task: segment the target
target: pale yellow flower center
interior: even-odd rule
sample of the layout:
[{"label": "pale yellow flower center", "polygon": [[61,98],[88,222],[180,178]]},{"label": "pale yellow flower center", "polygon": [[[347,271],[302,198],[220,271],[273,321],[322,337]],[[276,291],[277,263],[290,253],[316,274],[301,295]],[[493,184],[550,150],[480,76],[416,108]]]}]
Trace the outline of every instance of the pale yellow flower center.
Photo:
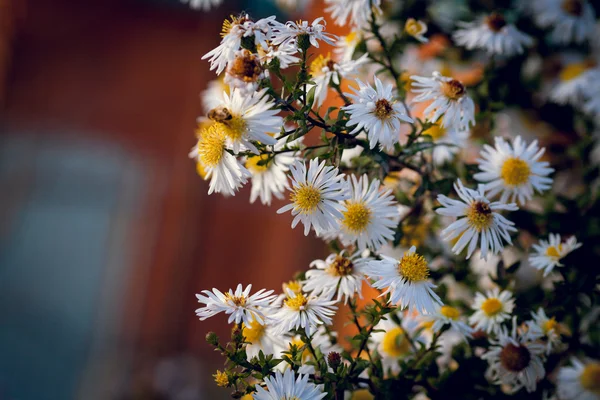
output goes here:
[{"label": "pale yellow flower center", "polygon": [[409,352],[410,348],[410,345],[404,333],[404,330],[400,327],[396,327],[386,332],[382,341],[382,350],[390,356],[395,357],[399,357]]},{"label": "pale yellow flower center", "polygon": [[368,208],[364,202],[348,202],[346,208],[343,214],[342,224],[351,232],[357,234],[365,231],[371,221],[372,211]]},{"label": "pale yellow flower center", "polygon": [[544,334],[548,334],[548,332],[554,329],[555,330],[558,325],[558,323],[554,317],[551,318],[544,322],[543,326],[543,330]]},{"label": "pale yellow flower center", "polygon": [[338,255],[327,269],[328,272],[332,275],[341,277],[346,276],[352,274],[354,267],[352,261],[349,259]]},{"label": "pale yellow flower center", "polygon": [[222,25],[222,29],[220,33],[221,37],[225,37],[231,30],[235,25],[241,25],[248,21],[249,20],[247,16],[243,15],[239,17],[234,16],[230,15],[231,20],[227,19],[225,19]]},{"label": "pale yellow flower center", "polygon": [[500,173],[500,175],[506,185],[511,186],[519,186],[527,183],[531,174],[531,170],[527,162],[519,158],[514,157],[512,158],[508,158],[503,164]]},{"label": "pale yellow flower center", "polygon": [[200,130],[198,145],[198,158],[203,167],[203,168],[214,167],[219,164],[223,156],[225,149],[225,136],[219,131],[215,125],[211,125],[210,127]]},{"label": "pale yellow flower center", "polygon": [[[268,170],[269,166],[267,161],[270,157],[266,154],[261,154],[263,155],[253,156],[248,158],[245,164],[248,169],[256,173],[264,172],[264,171]],[[258,164],[261,163],[261,165]]]},{"label": "pale yellow flower center", "polygon": [[467,218],[469,225],[475,229],[479,232],[483,231],[491,226],[493,221],[493,215],[490,206],[486,203],[479,201],[474,201],[470,206],[467,211]]},{"label": "pale yellow flower center", "polygon": [[557,247],[553,246],[549,246],[546,251],[546,255],[551,258],[557,260],[561,258],[562,248],[562,244],[559,244]]},{"label": "pale yellow flower center", "polygon": [[466,87],[459,81],[454,79],[449,81],[442,81],[440,85],[441,91],[444,96],[451,100],[457,100],[464,96],[466,92]]},{"label": "pale yellow flower center", "polygon": [[310,214],[314,212],[319,204],[322,198],[321,193],[318,189],[312,186],[304,184],[302,184],[295,188],[291,194],[290,199],[296,208],[303,214]]},{"label": "pale yellow flower center", "polygon": [[500,361],[503,367],[512,372],[517,372],[521,371],[527,367],[530,363],[531,359],[531,355],[530,351],[526,347],[522,345],[516,346],[512,343],[508,343],[502,350],[499,355]]},{"label": "pale yellow flower center", "polygon": [[452,320],[456,320],[460,317],[460,313],[458,309],[454,307],[450,306],[442,306],[440,310],[440,313],[444,316]]},{"label": "pale yellow flower center", "polygon": [[297,293],[295,297],[288,297],[285,301],[286,306],[296,311],[299,311],[304,309],[308,302],[308,299],[301,293]]},{"label": "pale yellow flower center", "polygon": [[234,296],[228,293],[226,293],[225,296],[226,300],[228,300],[232,301],[235,306],[242,307],[246,305],[246,301],[247,301],[246,297],[242,296]]},{"label": "pale yellow flower center", "polygon": [[416,253],[408,253],[407,251],[399,262],[398,269],[400,275],[410,282],[419,282],[427,280],[429,273],[429,269],[426,261],[423,256]]},{"label": "pale yellow flower center", "polygon": [[600,395],[600,363],[588,363],[585,367],[580,377],[580,383],[584,389],[597,395]]},{"label": "pale yellow flower center", "polygon": [[375,106],[375,112],[374,110],[375,115],[378,119],[383,120],[387,119],[391,117],[393,113],[393,107],[391,103],[387,100],[385,99],[380,99],[376,101]]},{"label": "pale yellow flower center", "polygon": [[261,324],[258,321],[254,320],[248,325],[244,325],[243,330],[243,335],[246,341],[250,343],[254,344],[260,341],[264,334],[265,330],[265,326]]},{"label": "pale yellow flower center", "polygon": [[347,45],[354,43],[357,39],[357,35],[356,31],[352,31],[347,35],[345,37],[345,41]]},{"label": "pale yellow flower center", "polygon": [[485,316],[491,317],[495,316],[501,312],[503,311],[503,305],[501,301],[499,299],[495,298],[488,298],[483,302],[481,306],[481,310],[487,315]]},{"label": "pale yellow flower center", "polygon": [[559,79],[564,82],[564,81],[568,81],[577,78],[589,69],[589,62],[582,62],[580,63],[573,63],[566,66],[562,69],[559,75]]},{"label": "pale yellow flower center", "polygon": [[240,116],[232,115],[230,119],[222,121],[216,122],[216,124],[226,137],[230,139],[235,142],[241,140],[247,130],[247,124],[245,120]]},{"label": "pale yellow flower center", "polygon": [[335,61],[332,60],[329,52],[326,56],[321,55],[323,54],[318,55],[316,59],[311,63],[310,68],[310,72],[312,76],[318,76],[324,74],[323,69],[326,68],[330,71],[333,71],[335,66]]},{"label": "pale yellow flower center", "polygon": [[294,280],[283,284],[284,293],[287,289],[288,289],[292,291],[294,293],[300,293],[302,288],[300,281]]},{"label": "pale yellow flower center", "polygon": [[412,36],[417,36],[426,32],[426,26],[424,23],[413,18],[410,18],[406,21],[405,28],[406,33]]},{"label": "pale yellow flower center", "polygon": [[423,130],[423,134],[425,134],[431,136],[434,141],[436,141],[446,136],[446,130],[444,127],[437,125],[432,125],[431,127],[424,131]]}]

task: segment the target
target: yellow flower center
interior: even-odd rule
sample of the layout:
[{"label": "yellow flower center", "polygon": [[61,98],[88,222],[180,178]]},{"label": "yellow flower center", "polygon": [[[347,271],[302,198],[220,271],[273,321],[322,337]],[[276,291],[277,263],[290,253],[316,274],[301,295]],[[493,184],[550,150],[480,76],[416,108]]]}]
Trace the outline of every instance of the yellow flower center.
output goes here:
[{"label": "yellow flower center", "polygon": [[559,79],[562,81],[568,81],[576,78],[585,72],[589,67],[589,65],[586,61],[581,63],[573,63],[566,66],[562,69],[559,75]]},{"label": "yellow flower center", "polygon": [[404,30],[405,28],[406,33],[412,36],[416,36],[426,32],[426,26],[423,22],[416,20],[413,18],[409,18],[406,22],[405,26]]},{"label": "yellow flower center", "polygon": [[203,165],[199,162],[197,162],[196,165],[196,170],[198,174],[202,179],[206,179],[207,172]]},{"label": "yellow flower center", "polygon": [[321,55],[323,54],[318,55],[316,59],[311,63],[310,67],[310,71],[311,75],[316,76],[322,75],[324,73],[323,69],[326,68],[330,71],[334,71],[335,63],[331,58],[330,52],[325,56]]},{"label": "yellow flower center", "polygon": [[600,395],[600,363],[588,363],[585,367],[580,377],[580,383],[584,389],[597,395]]},{"label": "yellow flower center", "polygon": [[297,293],[301,293],[302,287],[300,281],[294,280],[283,284],[283,288],[284,292],[288,289],[294,293],[299,294]]},{"label": "yellow flower center", "polygon": [[291,202],[294,203],[295,207],[300,210],[300,213],[305,214],[310,214],[314,212],[321,201],[321,192],[317,188],[305,184],[301,184],[296,189],[295,187],[290,197]]},{"label": "yellow flower center", "polygon": [[410,282],[419,282],[423,281],[427,279],[429,275],[429,269],[426,261],[423,256],[416,253],[408,253],[407,251],[399,262],[398,269],[400,275]]},{"label": "yellow flower center", "polygon": [[548,247],[546,251],[546,255],[556,260],[560,259],[561,258],[562,248],[562,244],[559,244],[557,247],[553,246]]},{"label": "yellow flower center", "polygon": [[486,229],[490,227],[493,221],[493,215],[490,206],[486,203],[479,201],[474,201],[470,206],[466,213],[469,225],[474,228],[479,232]]},{"label": "yellow flower center", "polygon": [[501,301],[499,299],[495,298],[488,298],[483,302],[481,306],[481,310],[489,317],[492,317],[498,314],[503,311],[503,305]]},{"label": "yellow flower center", "polygon": [[548,332],[554,329],[555,331],[558,324],[558,323],[554,317],[551,318],[544,322],[543,326],[543,330],[544,334],[548,334]]},{"label": "yellow flower center", "polygon": [[249,325],[244,325],[242,333],[246,341],[250,343],[254,344],[260,341],[265,331],[265,326],[261,324],[254,319]]},{"label": "yellow flower center", "polygon": [[215,374],[213,376],[215,381],[218,386],[223,387],[227,387],[229,384],[229,379],[226,373],[219,370],[217,370]]},{"label": "yellow flower center", "polygon": [[244,50],[242,54],[235,57],[233,61],[229,63],[227,70],[228,73],[236,78],[244,81],[245,82],[257,82],[262,72],[261,64],[258,57],[254,55],[248,50]]},{"label": "yellow flower center", "polygon": [[[256,173],[264,172],[264,171],[268,170],[269,166],[269,154],[261,154],[261,155],[249,157],[245,164],[248,169]],[[258,164],[261,163],[261,165]]]},{"label": "yellow flower center", "polygon": [[531,172],[529,165],[523,160],[519,158],[514,157],[512,158],[508,158],[503,164],[500,173],[500,175],[506,185],[511,186],[519,186],[524,184],[528,182]]},{"label": "yellow flower center", "polygon": [[446,97],[451,100],[457,100],[464,96],[466,92],[465,86],[458,80],[453,79],[449,81],[442,81],[440,87],[442,94]]},{"label": "yellow flower center", "polygon": [[249,20],[247,16],[246,15],[242,15],[238,17],[231,15],[230,16],[230,21],[229,19],[225,19],[222,25],[221,36],[221,37],[225,37],[232,29],[235,25],[240,25],[244,23]]},{"label": "yellow flower center", "polygon": [[295,297],[288,297],[285,301],[286,306],[296,311],[304,310],[304,308],[307,304],[308,303],[308,299],[301,293],[297,293]]},{"label": "yellow flower center", "polygon": [[225,296],[226,300],[228,300],[232,301],[235,306],[242,307],[246,305],[246,301],[247,301],[246,297],[242,296],[234,296],[228,293],[226,293]]},{"label": "yellow flower center", "polygon": [[353,233],[358,234],[365,231],[371,220],[372,211],[368,208],[364,202],[347,202],[346,209],[343,213],[342,223],[349,231]]},{"label": "yellow flower center", "polygon": [[506,21],[502,14],[501,14],[494,12],[487,17],[485,21],[491,31],[495,32],[499,32],[505,25],[506,27]]},{"label": "yellow flower center", "polygon": [[454,307],[448,306],[442,306],[440,310],[440,313],[444,316],[450,319],[454,320],[458,320],[459,316],[460,318],[460,313],[458,309]]},{"label": "yellow flower center", "polygon": [[349,259],[338,255],[334,260],[327,270],[329,273],[335,276],[341,276],[339,277],[346,276],[352,274],[354,267],[352,261]]},{"label": "yellow flower center", "polygon": [[216,122],[216,124],[226,137],[230,139],[235,142],[240,141],[246,132],[247,130],[247,125],[245,120],[240,116],[236,116],[232,115],[231,119],[223,121]]},{"label": "yellow flower center", "polygon": [[353,391],[351,396],[351,400],[373,400],[374,398],[373,394],[370,393],[368,389],[360,389],[355,391]]},{"label": "yellow flower center", "polygon": [[352,31],[347,35],[345,36],[345,40],[346,44],[351,44],[358,40],[358,36],[356,32],[357,31]]},{"label": "yellow flower center", "polygon": [[205,129],[201,129],[199,133],[198,150],[198,159],[204,168],[211,167],[215,167],[220,161],[225,150],[225,137],[219,131],[215,125],[212,125]]},{"label": "yellow flower center", "polygon": [[431,136],[434,141],[436,141],[446,136],[446,129],[438,125],[433,125],[422,133]]},{"label": "yellow flower center", "polygon": [[517,346],[509,342],[502,350],[499,355],[500,361],[503,367],[512,372],[517,372],[521,371],[526,368],[529,364],[531,360],[531,354],[527,347],[521,345]]},{"label": "yellow flower center", "polygon": [[375,106],[375,110],[374,112],[376,117],[382,120],[387,119],[391,117],[393,112],[393,107],[391,103],[387,100],[385,99],[380,99],[376,101]]},{"label": "yellow flower center", "polygon": [[382,341],[382,350],[390,356],[395,357],[399,357],[403,355],[408,353],[410,349],[410,345],[407,339],[404,334],[404,330],[400,327],[396,327],[386,332]]},{"label": "yellow flower center", "polygon": [[581,16],[583,12],[583,4],[581,0],[564,0],[561,5],[561,7],[565,12],[574,16]]}]

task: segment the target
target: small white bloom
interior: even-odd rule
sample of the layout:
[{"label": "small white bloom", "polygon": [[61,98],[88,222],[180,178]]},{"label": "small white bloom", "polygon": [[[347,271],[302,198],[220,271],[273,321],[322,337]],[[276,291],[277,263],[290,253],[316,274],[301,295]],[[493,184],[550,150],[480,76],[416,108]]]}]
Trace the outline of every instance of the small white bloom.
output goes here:
[{"label": "small white bloom", "polygon": [[346,93],[355,103],[341,108],[351,115],[347,126],[357,126],[349,133],[352,134],[358,132],[364,129],[367,133],[371,149],[375,148],[378,143],[382,149],[389,151],[394,151],[394,146],[399,140],[400,122],[412,123],[413,121],[406,113],[406,111],[402,103],[395,101],[393,94],[393,84],[383,84],[376,76],[374,79],[375,84],[374,88],[357,79],[358,89],[351,87],[355,94]]},{"label": "small white bloom", "polygon": [[514,55],[523,53],[525,47],[530,47],[533,43],[533,39],[529,36],[521,32],[512,24],[508,24],[502,15],[498,13],[494,13],[470,23],[460,22],[457,24],[461,28],[454,32],[453,37],[456,43],[470,50],[477,49],[482,49],[491,54],[505,55],[509,57]]},{"label": "small white bloom", "polygon": [[197,172],[205,179],[210,179],[208,195],[214,192],[233,196],[238,189],[244,184],[251,175],[249,171],[232,155],[226,151],[226,138],[217,125],[213,124],[206,128],[200,129],[198,135],[198,141],[196,145],[189,154],[189,157],[195,159],[197,163]]},{"label": "small white bloom", "polygon": [[271,135],[275,132],[279,132],[283,124],[283,118],[277,115],[280,111],[273,108],[274,104],[266,94],[267,88],[257,92],[247,93],[238,89],[233,89],[230,95],[223,93],[223,103],[208,114],[225,136],[234,153],[247,148],[256,154],[260,154],[252,141],[260,142],[266,145],[274,145],[277,141]]},{"label": "small white bloom", "polygon": [[500,202],[516,201],[521,205],[533,198],[534,190],[539,193],[551,188],[553,180],[547,176],[555,170],[549,167],[549,162],[539,160],[545,152],[545,148],[539,148],[536,139],[528,145],[518,136],[512,140],[512,144],[499,137],[495,137],[495,148],[485,144],[478,163],[479,169],[483,172],[475,173],[474,178],[479,181],[485,183],[486,196],[491,198],[500,193]]},{"label": "small white bloom", "polygon": [[453,128],[448,129],[436,124],[434,124],[422,133],[431,136],[435,145],[432,152],[432,156],[433,160],[436,165],[442,165],[447,162],[452,160],[457,153],[468,146],[470,134],[468,130],[460,130]]},{"label": "small white bloom", "polygon": [[247,158],[245,165],[252,175],[251,179],[252,187],[250,197],[250,203],[254,203],[255,200],[260,197],[261,202],[266,205],[270,205],[273,197],[279,199],[283,199],[283,193],[289,186],[287,175],[290,165],[299,160],[299,156],[292,151],[277,154],[277,152],[286,149],[293,149],[301,143],[301,138],[292,142],[286,143],[287,138],[283,138],[278,140],[274,147],[275,156],[270,157],[268,153]]},{"label": "small white bloom", "polygon": [[333,45],[338,36],[336,36],[325,32],[326,23],[323,17],[321,17],[316,19],[309,25],[308,21],[299,21],[297,22],[289,21],[284,25],[279,26],[273,33],[272,44],[277,45],[284,43],[292,43],[301,50],[298,45],[298,39],[305,37],[309,41],[311,45],[317,48],[319,47],[318,41],[323,41],[328,44]]},{"label": "small white bloom", "polygon": [[434,313],[428,315],[424,315],[420,318],[428,325],[431,324],[431,329],[433,332],[437,332],[441,331],[443,327],[449,325],[451,330],[459,333],[463,339],[470,338],[472,337],[473,329],[465,322],[463,320],[460,310],[455,307],[444,305],[445,306],[438,307]]},{"label": "small white bloom", "polygon": [[594,10],[587,0],[531,0],[529,7],[532,15],[535,22],[540,28],[551,28],[550,39],[555,43],[565,45],[572,42],[581,43],[592,38],[594,32],[596,19]]},{"label": "small white bloom", "polygon": [[416,247],[412,246],[400,260],[381,255],[382,260],[374,260],[367,263],[365,273],[376,281],[371,285],[378,289],[386,289],[381,296],[390,293],[390,303],[396,305],[401,309],[407,308],[420,314],[429,314],[435,312],[437,307],[443,305],[438,295],[432,290],[438,287],[429,281],[429,268],[427,262],[422,255],[415,253]]},{"label": "small white bloom", "polygon": [[254,92],[258,90],[260,80],[264,79],[267,75],[261,64],[260,57],[245,49],[235,51],[234,59],[228,63],[224,79],[224,83],[228,85],[232,88],[236,88],[245,94],[251,95]]},{"label": "small white bloom", "polygon": [[223,293],[218,290],[213,288],[212,292],[208,290],[203,290],[201,294],[195,294],[199,302],[205,304],[205,306],[197,309],[196,314],[202,321],[219,313],[224,312],[230,315],[228,322],[242,323],[249,325],[254,321],[264,325],[265,317],[264,310],[269,309],[271,303],[277,296],[272,294],[273,290],[268,291],[262,289],[250,296],[250,291],[253,285],[249,285],[244,289],[239,283],[234,293],[231,289],[226,293]]},{"label": "small white bloom", "polygon": [[283,69],[289,68],[292,65],[300,61],[299,57],[295,56],[298,52],[297,47],[292,43],[283,43],[278,46],[270,46],[265,54],[260,59],[265,63],[269,62],[274,59],[278,59],[280,68]]},{"label": "small white bloom", "polygon": [[376,251],[388,241],[394,238],[394,229],[399,219],[397,204],[390,189],[381,189],[379,180],[375,179],[369,184],[368,177],[365,173],[359,180],[353,174],[348,180],[348,185],[351,190],[351,198],[343,202],[342,216],[339,222],[341,240],[347,245],[357,242],[359,250],[369,249]]},{"label": "small white bloom", "polygon": [[496,212],[502,210],[514,211],[518,209],[515,203],[507,204],[500,202],[491,202],[485,197],[483,185],[479,185],[478,190],[466,189],[458,179],[454,187],[461,200],[451,199],[444,195],[438,195],[437,200],[443,206],[435,210],[437,214],[459,218],[441,232],[445,241],[457,240],[451,251],[458,255],[468,245],[467,260],[477,247],[480,237],[481,259],[487,259],[487,253],[491,250],[492,254],[497,254],[503,250],[502,237],[507,243],[512,244],[509,232],[516,231],[515,224]]},{"label": "small white bloom", "polygon": [[481,293],[477,293],[472,308],[475,312],[469,319],[469,323],[477,330],[482,330],[487,333],[499,331],[502,322],[510,318],[514,307],[514,300],[511,293],[505,290],[501,292],[497,288],[487,291],[485,295]]},{"label": "small white bloom", "polygon": [[543,308],[540,307],[537,312],[532,312],[532,316],[533,320],[528,322],[530,329],[542,332],[543,335],[546,340],[546,354],[548,355],[558,347],[561,345],[561,335],[559,331],[559,323],[557,322],[555,317],[549,318],[546,314]]},{"label": "small white bloom", "polygon": [[377,15],[381,15],[382,11],[380,7],[381,3],[381,0],[325,0],[326,7],[325,11],[330,13],[336,24],[342,26],[347,26],[348,20],[354,29],[368,29],[372,10]]},{"label": "small white bloom", "polygon": [[326,160],[319,163],[319,159],[311,159],[307,168],[305,163],[298,161],[290,166],[293,182],[290,198],[291,203],[279,209],[277,213],[290,211],[294,217],[292,224],[293,229],[301,221],[304,226],[304,234],[307,236],[312,226],[318,235],[324,232],[335,229],[338,225],[337,220],[342,216],[341,211],[344,206],[339,202],[349,198],[347,187],[343,174],[338,174],[338,169],[331,166],[326,166]]},{"label": "small white bloom", "polygon": [[247,360],[258,356],[261,350],[266,355],[273,355],[277,358],[285,349],[285,342],[279,333],[276,326],[277,321],[269,318],[269,315],[266,315],[265,323],[261,324],[256,320],[248,324],[244,324],[242,332],[245,342],[247,342],[245,350],[246,350]]},{"label": "small white bloom", "polygon": [[467,130],[471,124],[474,125],[475,121],[474,117],[475,107],[473,100],[466,95],[467,90],[463,84],[457,80],[452,78],[443,76],[438,72],[434,72],[431,78],[413,75],[412,91],[418,94],[413,100],[414,103],[423,102],[432,100],[431,104],[424,110],[424,115],[426,115],[430,121],[434,123],[442,116],[441,125],[447,128],[453,128],[461,130]]},{"label": "small white bloom", "polygon": [[536,390],[537,382],[545,376],[543,361],[544,346],[534,341],[540,337],[538,333],[531,330],[517,332],[516,316],[513,320],[512,332],[509,334],[505,327],[499,332],[497,340],[490,340],[491,345],[489,351],[481,357],[489,362],[489,366],[485,376],[498,385],[508,385],[510,393],[514,393],[524,387],[530,393]]},{"label": "small white bloom", "polygon": [[303,328],[309,337],[315,331],[318,326],[323,324],[328,325],[332,324],[332,318],[337,308],[334,301],[330,300],[330,294],[318,296],[312,294],[307,296],[302,292],[296,293],[289,289],[285,290],[287,295],[281,307],[272,317],[278,321],[278,328],[279,332],[284,334],[289,332],[294,329],[298,329]]},{"label": "small white bloom", "polygon": [[306,280],[303,285],[303,289],[316,295],[326,294],[327,295],[332,294],[336,301],[340,301],[343,296],[345,305],[355,294],[362,298],[362,285],[365,280],[363,269],[368,259],[361,258],[358,252],[348,258],[343,254],[331,254],[324,260],[314,260],[310,265],[311,269],[306,272]]},{"label": "small white bloom", "polygon": [[340,37],[336,44],[336,49],[335,47],[334,52],[339,62],[348,61],[352,60],[355,52],[356,48],[362,39],[362,35],[359,31],[353,30],[345,36]]},{"label": "small white bloom", "polygon": [[224,0],[180,0],[181,2],[185,4],[189,4],[191,8],[196,9],[200,9],[203,11],[209,11],[212,7],[216,7],[220,5],[223,1]]},{"label": "small white bloom", "polygon": [[401,325],[396,324],[392,319],[392,315],[389,315],[378,323],[375,328],[376,331],[371,334],[372,342],[368,344],[372,350],[376,350],[381,358],[382,364],[385,372],[390,370],[394,375],[401,371],[398,361],[413,354],[413,348],[410,342],[411,340],[417,347],[419,343],[426,344],[426,339],[420,332],[420,325],[417,320],[401,313],[396,314],[401,321]]},{"label": "small white bloom", "polygon": [[554,234],[550,233],[548,240],[540,240],[539,244],[534,244],[532,247],[535,252],[529,256],[530,265],[537,269],[544,271],[544,276],[546,276],[556,267],[562,267],[561,259],[574,250],[580,247],[582,243],[578,243],[575,236],[570,237],[566,242],[562,243],[560,234]]},{"label": "small white bloom", "polygon": [[252,396],[256,400],[280,400],[284,399],[313,400],[320,400],[328,394],[323,392],[322,385],[318,386],[312,383],[308,382],[309,376],[301,374],[296,378],[294,371],[288,368],[283,374],[277,370],[274,376],[268,376],[263,379],[267,389],[266,391],[261,385],[256,384],[256,393]]},{"label": "small white bloom", "polygon": [[559,73],[554,85],[548,94],[548,99],[555,103],[563,105],[568,104],[575,107],[589,108],[589,103],[586,107],[584,103],[590,96],[597,97],[597,92],[590,92],[592,88],[597,87],[600,80],[600,69],[591,62],[587,60],[580,62],[572,62],[564,66]]},{"label": "small white bloom", "polygon": [[314,86],[310,83],[307,87],[308,90],[315,88],[314,103],[317,107],[321,106],[327,97],[329,84],[340,85],[342,78],[346,78],[357,73],[358,68],[363,64],[368,63],[368,57],[366,54],[355,60],[351,60],[339,62],[334,61],[329,53],[324,57],[321,53],[310,65],[311,80],[315,82]]},{"label": "small white bloom", "polygon": [[424,35],[427,31],[427,25],[423,22],[419,20],[415,20],[414,18],[409,18],[405,24],[404,31],[408,34],[416,39],[421,42],[424,43],[428,42],[428,39]]},{"label": "small white bloom", "polygon": [[590,360],[584,363],[573,357],[571,361],[572,366],[565,366],[561,368],[558,373],[557,384],[557,389],[558,395],[561,400],[598,400],[600,391],[600,362],[595,360]]}]

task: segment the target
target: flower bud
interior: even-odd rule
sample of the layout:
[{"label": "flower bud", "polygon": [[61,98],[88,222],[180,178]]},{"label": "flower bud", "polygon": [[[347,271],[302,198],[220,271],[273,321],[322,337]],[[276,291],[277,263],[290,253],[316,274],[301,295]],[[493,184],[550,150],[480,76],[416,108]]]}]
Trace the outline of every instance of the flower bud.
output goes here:
[{"label": "flower bud", "polygon": [[336,370],[341,364],[341,355],[337,352],[330,352],[327,356],[327,360],[330,367],[334,370]]}]

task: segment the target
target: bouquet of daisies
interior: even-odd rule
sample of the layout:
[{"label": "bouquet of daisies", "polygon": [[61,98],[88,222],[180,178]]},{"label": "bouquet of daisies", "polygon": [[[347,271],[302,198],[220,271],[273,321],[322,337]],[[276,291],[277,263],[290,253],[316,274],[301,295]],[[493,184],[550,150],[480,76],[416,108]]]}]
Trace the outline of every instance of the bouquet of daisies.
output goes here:
[{"label": "bouquet of daisies", "polygon": [[[232,196],[244,185],[251,185],[250,201],[270,206],[275,197],[286,205],[274,210],[308,235],[316,235],[329,245],[330,253],[313,262],[277,292],[240,284],[233,291],[203,290],[198,296],[200,321],[224,312],[232,326],[231,338],[224,341],[209,332],[206,341],[223,355],[226,367],[214,375],[217,385],[231,389],[233,398],[306,400],[317,399],[469,399],[524,398],[579,400],[600,399],[600,204],[598,200],[600,149],[600,51],[597,41],[599,5],[587,0],[463,1],[324,0],[328,18],[284,23],[273,17],[259,19],[244,13],[224,21],[221,44],[204,56],[218,76],[202,96],[206,115],[199,119],[196,144],[190,154],[202,179],[209,181],[209,192]],[[346,27],[347,35],[339,37],[327,32],[327,21]],[[220,0],[191,0],[192,5],[207,10]],[[285,6],[306,7],[310,1],[286,1]]]}]

